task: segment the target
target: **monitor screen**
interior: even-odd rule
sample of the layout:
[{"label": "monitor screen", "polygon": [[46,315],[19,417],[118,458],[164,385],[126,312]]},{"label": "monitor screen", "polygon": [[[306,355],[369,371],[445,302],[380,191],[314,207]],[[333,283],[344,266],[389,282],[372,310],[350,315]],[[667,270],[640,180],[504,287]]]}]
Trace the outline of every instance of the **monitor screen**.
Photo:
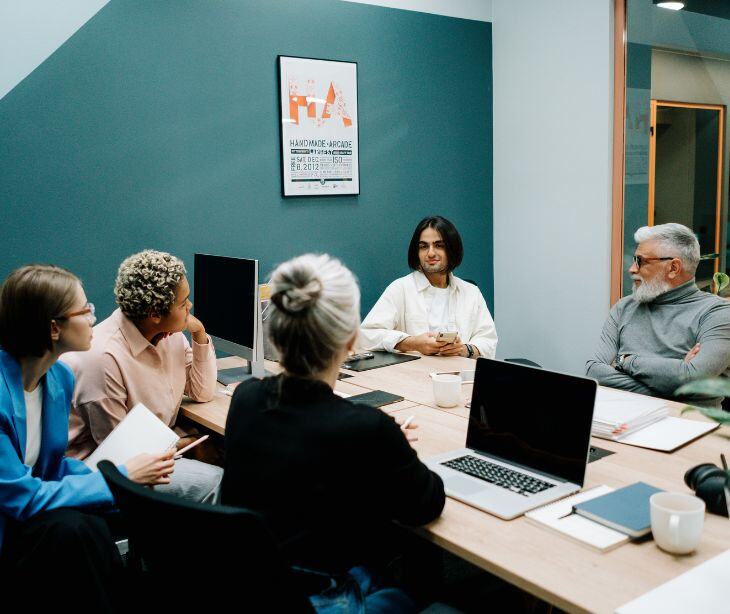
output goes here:
[{"label": "monitor screen", "polygon": [[532,470],[582,485],[590,442],[590,434],[597,384],[592,380],[499,361],[479,358],[477,364],[466,446]]},{"label": "monitor screen", "polygon": [[203,324],[210,335],[244,347],[253,349],[254,345],[256,312],[255,307],[257,276],[257,261],[230,257],[194,254],[194,314]]}]

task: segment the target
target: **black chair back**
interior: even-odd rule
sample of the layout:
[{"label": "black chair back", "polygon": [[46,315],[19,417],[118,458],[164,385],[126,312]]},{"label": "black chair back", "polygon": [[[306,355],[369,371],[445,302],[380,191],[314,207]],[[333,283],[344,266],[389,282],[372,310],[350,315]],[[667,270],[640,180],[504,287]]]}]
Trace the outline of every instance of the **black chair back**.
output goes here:
[{"label": "black chair back", "polygon": [[285,564],[273,537],[260,514],[246,509],[192,502],[139,485],[128,479],[109,461],[101,461],[98,466],[112,493],[124,521],[134,555],[140,559],[145,571],[140,575],[146,587],[159,595],[159,604],[176,609],[204,606],[210,610],[217,604],[225,604],[239,611],[313,612],[308,598],[294,585],[290,568]]}]

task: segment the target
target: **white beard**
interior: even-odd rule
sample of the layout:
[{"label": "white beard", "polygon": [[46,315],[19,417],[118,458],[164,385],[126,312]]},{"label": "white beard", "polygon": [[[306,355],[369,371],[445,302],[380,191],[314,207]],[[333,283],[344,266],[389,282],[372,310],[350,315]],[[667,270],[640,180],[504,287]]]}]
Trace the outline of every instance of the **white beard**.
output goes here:
[{"label": "white beard", "polygon": [[639,303],[645,303],[650,302],[671,289],[671,286],[665,281],[656,279],[648,281],[642,281],[638,286],[634,285],[632,291],[633,299]]}]

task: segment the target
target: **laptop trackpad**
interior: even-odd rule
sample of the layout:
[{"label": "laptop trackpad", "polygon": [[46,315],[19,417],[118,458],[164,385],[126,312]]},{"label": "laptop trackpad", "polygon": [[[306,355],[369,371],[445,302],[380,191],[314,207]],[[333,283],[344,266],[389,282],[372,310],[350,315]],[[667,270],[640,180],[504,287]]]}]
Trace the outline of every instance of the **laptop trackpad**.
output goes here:
[{"label": "laptop trackpad", "polygon": [[446,489],[461,495],[469,495],[485,490],[485,485],[481,484],[474,480],[459,476],[450,476],[445,481],[445,485]]}]

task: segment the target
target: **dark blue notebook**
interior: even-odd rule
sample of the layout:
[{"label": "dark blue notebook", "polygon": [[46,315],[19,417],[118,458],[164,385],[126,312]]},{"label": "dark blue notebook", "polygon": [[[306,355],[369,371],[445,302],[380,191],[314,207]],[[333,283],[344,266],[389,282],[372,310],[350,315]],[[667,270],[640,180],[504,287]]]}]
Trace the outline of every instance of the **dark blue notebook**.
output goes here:
[{"label": "dark blue notebook", "polygon": [[639,538],[649,533],[651,528],[649,499],[651,495],[662,491],[641,481],[601,496],[575,505],[573,509],[576,513],[596,522],[626,534],[633,538]]}]

